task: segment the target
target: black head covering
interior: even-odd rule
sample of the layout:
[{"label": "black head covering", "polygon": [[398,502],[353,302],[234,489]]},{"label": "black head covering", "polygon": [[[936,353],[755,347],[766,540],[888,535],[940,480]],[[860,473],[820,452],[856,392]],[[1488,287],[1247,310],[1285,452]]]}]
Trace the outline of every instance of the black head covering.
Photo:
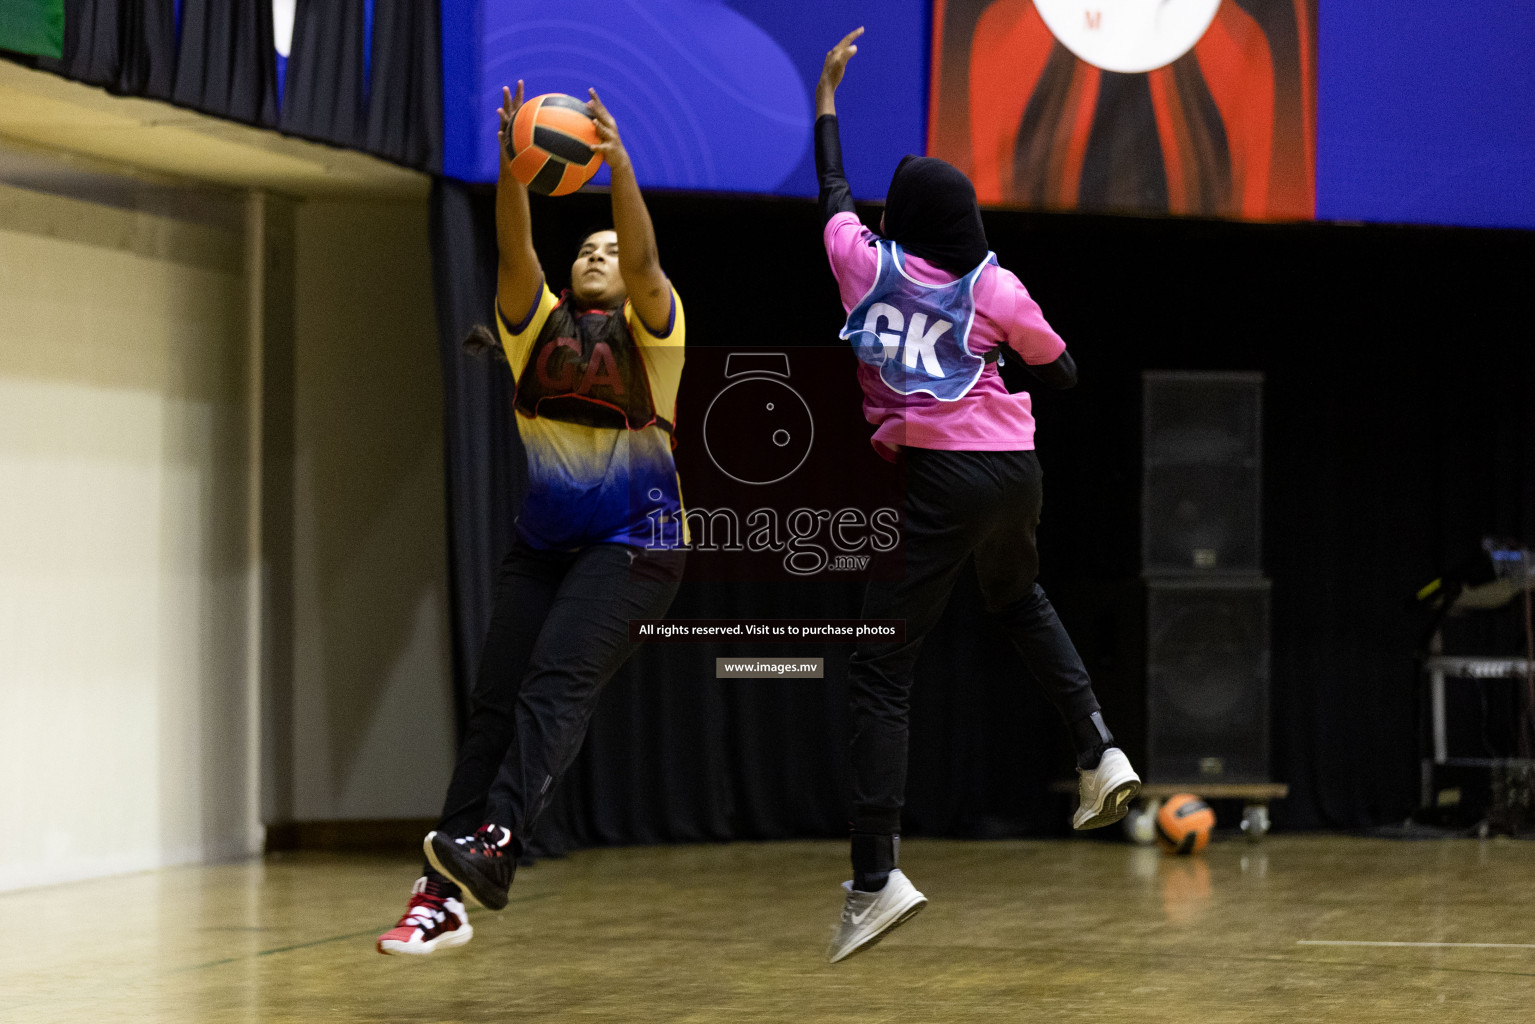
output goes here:
[{"label": "black head covering", "polygon": [[964,274],[976,268],[986,257],[989,250],[973,185],[961,171],[941,159],[908,155],[902,159],[893,176],[887,195],[884,217],[884,235],[912,254],[957,274]]}]

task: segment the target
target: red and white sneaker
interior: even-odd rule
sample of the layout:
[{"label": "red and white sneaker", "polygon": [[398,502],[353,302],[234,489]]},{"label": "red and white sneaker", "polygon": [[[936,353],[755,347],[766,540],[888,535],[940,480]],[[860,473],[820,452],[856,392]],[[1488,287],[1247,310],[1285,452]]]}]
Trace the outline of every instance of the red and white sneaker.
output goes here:
[{"label": "red and white sneaker", "polygon": [[379,953],[394,955],[425,955],[466,944],[473,937],[473,927],[468,923],[465,905],[457,898],[445,894],[438,882],[424,876],[415,881],[407,910],[395,927],[378,937],[376,947]]}]

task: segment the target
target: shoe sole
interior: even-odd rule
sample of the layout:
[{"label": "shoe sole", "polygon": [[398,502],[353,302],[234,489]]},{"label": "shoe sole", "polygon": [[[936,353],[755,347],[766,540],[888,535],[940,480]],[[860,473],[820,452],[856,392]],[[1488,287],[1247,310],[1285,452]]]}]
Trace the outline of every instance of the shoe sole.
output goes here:
[{"label": "shoe sole", "polygon": [[1141,784],[1140,779],[1131,779],[1115,787],[1108,792],[1093,813],[1080,823],[1073,822],[1074,830],[1084,831],[1102,827],[1116,823],[1125,817],[1132,801],[1140,790]]},{"label": "shoe sole", "polygon": [[924,895],[917,893],[917,899],[912,903],[896,911],[892,920],[885,924],[876,926],[876,930],[869,937],[829,962],[834,963],[843,961],[876,945],[893,930],[913,917],[925,907],[928,901]]},{"label": "shoe sole", "polygon": [[439,951],[444,951],[460,947],[468,943],[473,938],[473,928],[466,923],[461,928],[424,943],[414,944],[380,940],[376,944],[377,952],[386,955],[394,955],[421,958]]},{"label": "shoe sole", "polygon": [[507,906],[504,898],[499,906],[494,906],[481,899],[467,879],[459,877],[438,857],[432,841],[438,833],[434,831],[428,833],[423,842],[424,853],[432,867],[441,874],[458,885],[464,896],[475,905],[485,910],[498,911]]}]

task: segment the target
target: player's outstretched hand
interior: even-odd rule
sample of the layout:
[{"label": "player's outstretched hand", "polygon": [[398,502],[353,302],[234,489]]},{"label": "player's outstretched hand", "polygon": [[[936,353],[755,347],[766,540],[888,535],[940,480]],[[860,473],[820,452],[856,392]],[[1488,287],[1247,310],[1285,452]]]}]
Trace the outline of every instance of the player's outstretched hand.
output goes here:
[{"label": "player's outstretched hand", "polygon": [[827,54],[817,89],[818,93],[834,94],[841,82],[848,62],[858,51],[855,41],[866,31],[861,26],[848,34]]},{"label": "player's outstretched hand", "polygon": [[512,158],[509,149],[509,140],[512,123],[516,113],[523,103],[524,95],[524,81],[517,80],[515,96],[508,87],[503,86],[503,104],[497,111],[499,122],[497,133],[503,162]]},{"label": "player's outstretched hand", "polygon": [[593,149],[601,154],[614,173],[627,169],[631,166],[630,158],[622,143],[615,120],[602,102],[594,88],[589,88],[590,99],[586,105],[595,123],[600,141]]}]

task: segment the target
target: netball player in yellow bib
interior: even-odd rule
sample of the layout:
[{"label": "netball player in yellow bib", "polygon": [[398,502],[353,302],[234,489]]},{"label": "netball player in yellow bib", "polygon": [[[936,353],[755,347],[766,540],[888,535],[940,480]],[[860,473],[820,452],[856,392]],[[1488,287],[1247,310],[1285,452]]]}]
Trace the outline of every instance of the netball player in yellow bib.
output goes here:
[{"label": "netball player in yellow bib", "polygon": [[579,749],[601,688],[632,652],[627,620],[661,617],[672,602],[682,570],[684,551],[654,546],[651,515],[681,516],[680,488],[671,452],[671,425],[683,360],[685,323],[682,305],[660,264],[653,227],[616,124],[593,90],[587,107],[602,143],[597,148],[611,168],[613,229],[594,232],[583,241],[570,271],[570,288],[555,296],[532,244],[527,189],[511,175],[505,136],[524,94],[521,81],[500,108],[502,151],[496,203],[498,262],[496,342],[517,383],[513,413],[527,456],[530,486],[517,518],[517,539],[499,570],[492,618],[470,700],[470,714],[438,828],[424,842],[428,861],[399,923],[377,941],[381,953],[422,954],[466,943],[472,934],[461,900],[465,897],[494,910],[505,906],[518,859],[539,814]]}]

